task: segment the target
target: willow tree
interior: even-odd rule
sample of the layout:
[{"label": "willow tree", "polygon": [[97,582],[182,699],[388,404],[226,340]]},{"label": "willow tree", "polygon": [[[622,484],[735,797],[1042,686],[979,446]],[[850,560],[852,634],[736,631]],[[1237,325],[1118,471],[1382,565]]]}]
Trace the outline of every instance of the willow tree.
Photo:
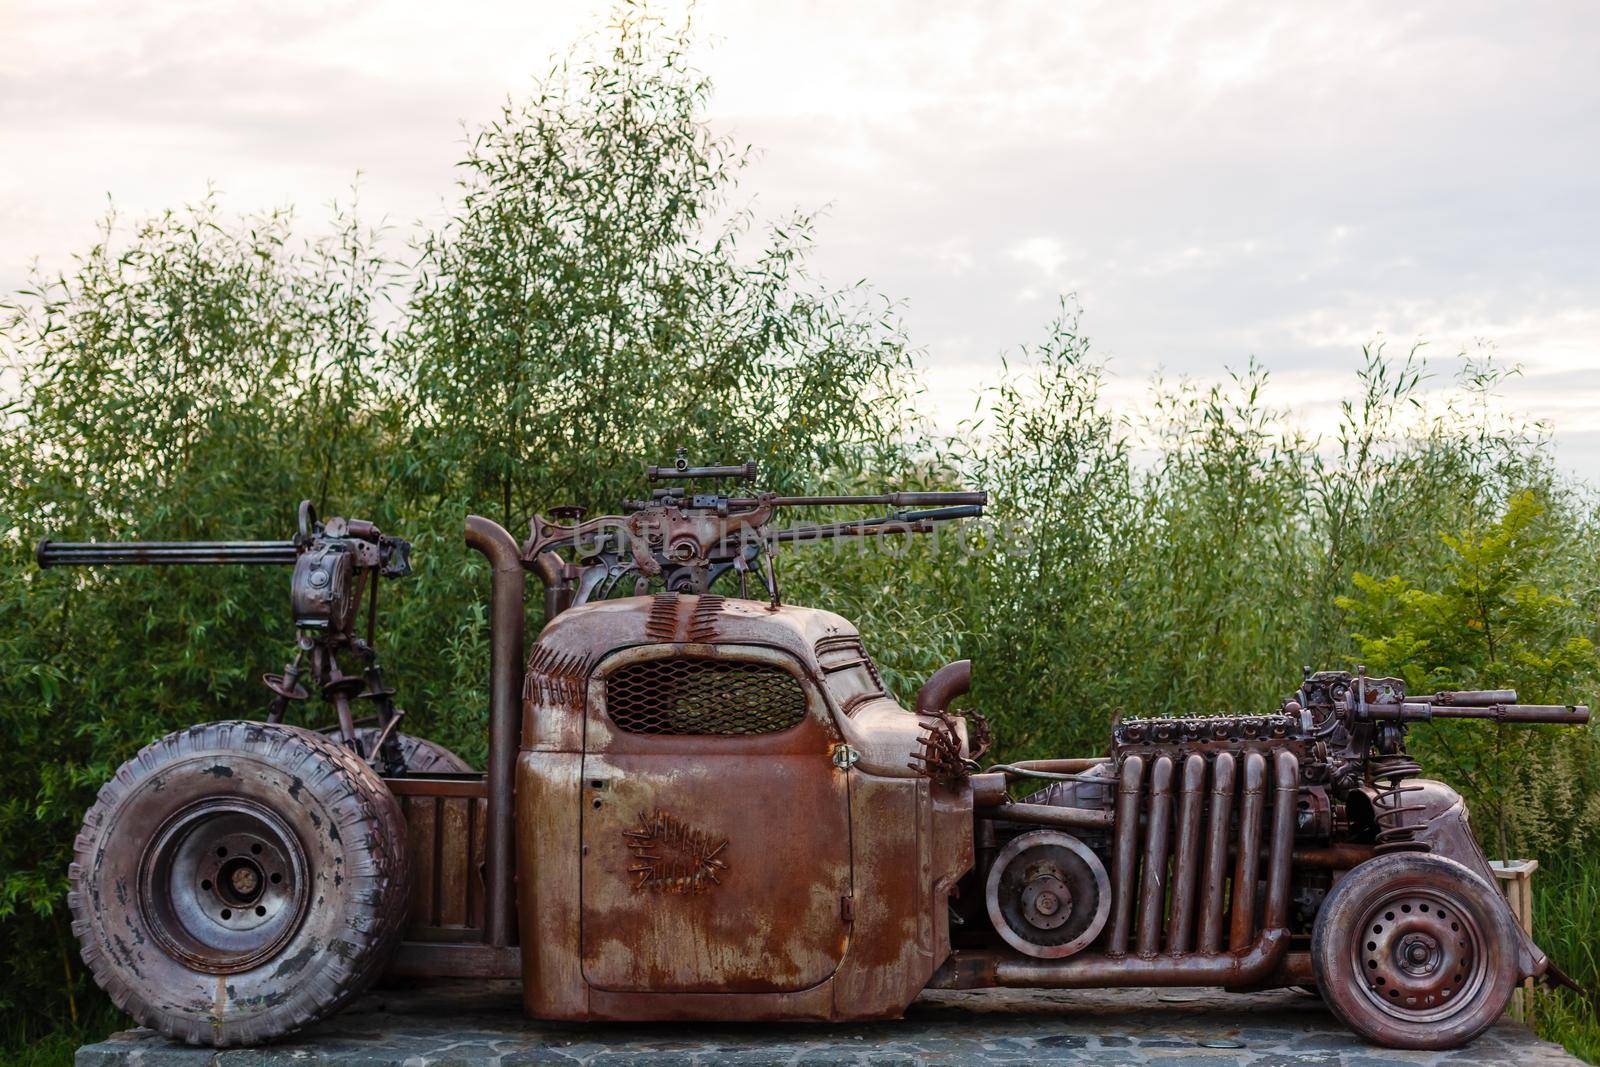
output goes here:
[{"label": "willow tree", "polygon": [[394,353],[396,375],[407,385],[417,488],[429,496],[477,501],[510,525],[563,493],[590,507],[614,508],[620,495],[636,491],[641,462],[667,456],[681,444],[706,460],[760,458],[777,483],[851,465],[863,447],[893,442],[901,425],[908,364],[901,336],[868,292],[819,288],[804,276],[812,219],[799,214],[760,225],[730,198],[749,153],[714,133],[702,119],[710,84],[688,65],[688,33],[626,8],[606,49],[555,68],[530,100],[510,103],[472,138],[462,172],[459,208],[445,226],[422,240],[411,314]]}]

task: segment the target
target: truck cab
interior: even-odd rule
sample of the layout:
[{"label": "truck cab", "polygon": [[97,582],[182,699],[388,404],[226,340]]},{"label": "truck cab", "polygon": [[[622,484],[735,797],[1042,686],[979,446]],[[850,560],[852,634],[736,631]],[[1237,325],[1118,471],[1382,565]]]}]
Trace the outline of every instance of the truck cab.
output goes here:
[{"label": "truck cab", "polygon": [[557,615],[532,646],[523,688],[521,745],[516,767],[517,900],[526,1005],[534,1016],[556,1019],[749,1018],[866,1019],[899,1014],[949,953],[947,896],[973,862],[971,788],[932,780],[911,763],[924,727],[888,694],[853,624],[828,611],[711,595],[665,593],[582,604]]}]

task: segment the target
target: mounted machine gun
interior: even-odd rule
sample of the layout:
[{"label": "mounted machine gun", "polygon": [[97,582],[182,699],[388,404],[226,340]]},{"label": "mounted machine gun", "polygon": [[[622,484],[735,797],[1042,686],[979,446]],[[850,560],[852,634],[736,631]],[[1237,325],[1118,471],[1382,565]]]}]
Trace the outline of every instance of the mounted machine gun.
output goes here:
[{"label": "mounted machine gun", "polygon": [[[547,620],[571,607],[606,598],[631,582],[632,595],[644,595],[653,585],[673,593],[703,594],[730,571],[737,575],[740,598],[749,596],[749,574],[755,570],[772,605],[781,602],[775,556],[778,546],[843,538],[931,532],[937,523],[982,516],[986,492],[911,492],[785,496],[766,491],[738,495],[700,490],[693,483],[734,479],[748,483],[758,476],[757,463],[693,467],[681,448],[673,465],[647,467],[649,481],[677,483],[654,489],[649,498],[623,501],[622,514],[585,519],[583,509],[568,506],[552,509],[551,518],[535,515],[521,553],[524,564],[540,576],[545,588]],[[776,527],[774,523],[783,509],[824,506],[884,506],[901,509],[877,517]],[[561,558],[560,550],[570,550],[571,560]]]},{"label": "mounted machine gun", "polygon": [[[298,531],[292,539],[275,541],[119,542],[40,542],[35,553],[39,566],[291,565],[291,605],[296,633],[295,654],[282,673],[262,677],[272,696],[266,721],[281,723],[290,704],[310,699],[302,679],[311,681],[334,710],[341,742],[366,760],[382,759],[385,773],[403,773],[407,761],[395,730],[405,713],[393,703],[395,691],[386,684],[375,646],[379,578],[400,578],[411,574],[409,541],[382,533],[372,522],[335,517],[320,522],[310,500],[298,505]],[[358,721],[352,710],[354,701],[370,701],[374,715]],[[364,598],[366,609],[366,636],[357,633]],[[359,664],[358,673],[345,673],[352,660]]]}]

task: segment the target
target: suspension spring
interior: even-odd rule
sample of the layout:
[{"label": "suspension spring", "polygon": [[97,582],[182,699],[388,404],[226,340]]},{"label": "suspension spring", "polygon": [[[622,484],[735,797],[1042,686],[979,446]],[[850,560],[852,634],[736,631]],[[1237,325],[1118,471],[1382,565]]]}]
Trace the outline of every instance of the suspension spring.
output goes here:
[{"label": "suspension spring", "polygon": [[1375,787],[1374,814],[1378,827],[1375,844],[1378,853],[1405,851],[1431,851],[1430,844],[1414,839],[1418,825],[1407,820],[1408,814],[1423,811],[1425,805],[1405,803],[1405,794],[1424,790],[1422,785],[1404,783],[1421,774],[1421,766],[1404,753],[1373,757],[1371,771]]}]

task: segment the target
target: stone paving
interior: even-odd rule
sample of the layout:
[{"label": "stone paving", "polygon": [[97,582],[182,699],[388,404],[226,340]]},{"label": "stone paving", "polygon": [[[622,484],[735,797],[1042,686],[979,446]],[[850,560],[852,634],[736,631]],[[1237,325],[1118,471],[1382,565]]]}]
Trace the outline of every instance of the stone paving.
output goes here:
[{"label": "stone paving", "polygon": [[916,1002],[902,1021],[866,1024],[700,1024],[584,1025],[539,1023],[522,1016],[515,982],[431,984],[427,989],[380,990],[294,1040],[259,1049],[215,1051],[174,1045],[145,1030],[128,1031],[77,1051],[76,1067],[303,1067],[333,1063],[364,1067],[504,1067],[535,1064],[630,1065],[848,1065],[1037,1063],[1160,1064],[1170,1067],[1229,1067],[1311,1067],[1315,1065],[1456,1064],[1536,1066],[1580,1063],[1508,1018],[1468,1048],[1449,1053],[1400,1052],[1367,1046],[1343,1029],[1316,1000],[1290,990],[1237,996],[1207,989],[1155,990],[929,992]]}]

